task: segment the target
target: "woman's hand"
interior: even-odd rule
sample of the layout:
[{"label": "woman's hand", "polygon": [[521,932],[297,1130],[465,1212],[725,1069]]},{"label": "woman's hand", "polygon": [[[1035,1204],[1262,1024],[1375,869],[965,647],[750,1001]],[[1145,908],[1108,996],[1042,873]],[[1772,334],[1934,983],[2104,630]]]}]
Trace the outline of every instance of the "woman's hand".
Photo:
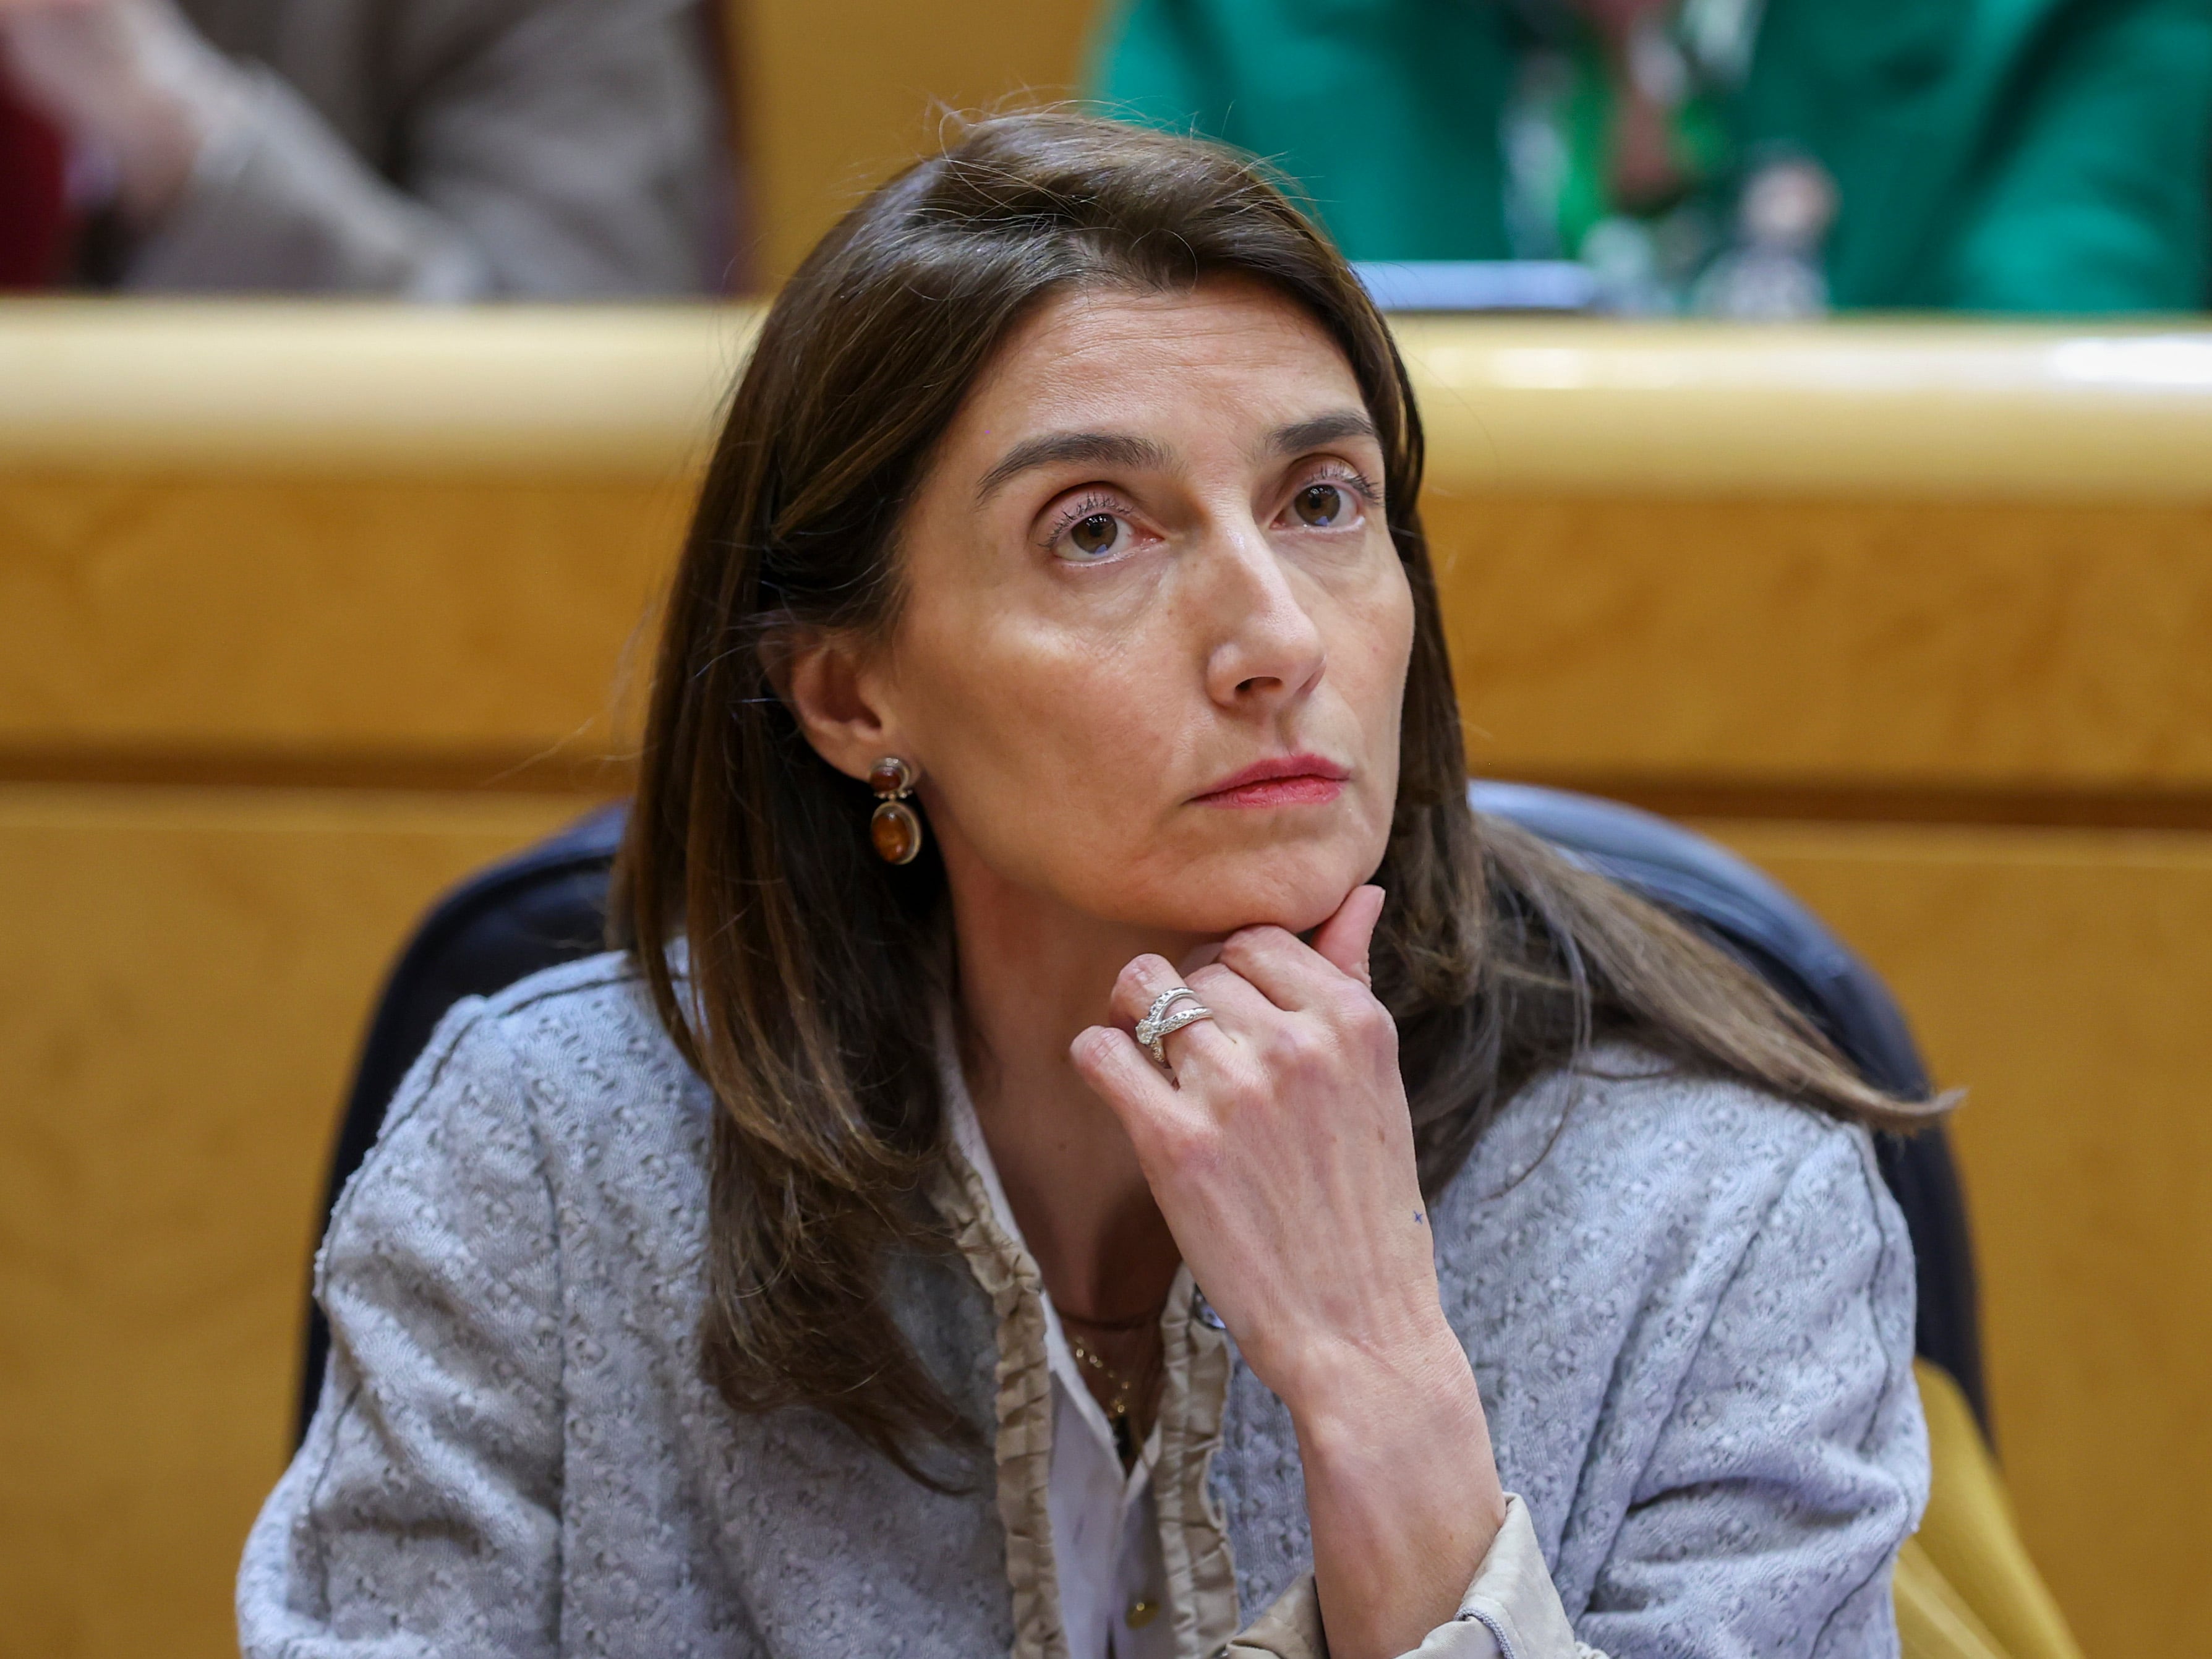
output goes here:
[{"label": "woman's hand", "polygon": [[182,198],[204,146],[240,97],[236,70],[200,37],[170,0],[0,0],[0,69],[19,94],[115,169],[121,206],[134,223],[143,228],[155,223]]},{"label": "woman's hand", "polygon": [[[1071,1048],[1077,1069],[1117,1113],[1183,1256],[1255,1373],[1285,1402],[1298,1432],[1315,1544],[1316,1576],[1334,1659],[1382,1659],[1407,1650],[1452,1614],[1504,1517],[1504,1504],[1470,1366],[1443,1315],[1391,1018],[1370,989],[1366,951],[1384,896],[1368,886],[1355,890],[1308,945],[1280,927],[1252,927],[1231,936],[1212,961],[1181,975],[1160,957],[1138,957],[1121,974],[1112,1003],[1118,1026],[1086,1029]],[[1162,991],[1186,983],[1214,1013],[1165,1039],[1175,1077],[1163,1074],[1127,1031]]]},{"label": "woman's hand", "polygon": [[[1443,1324],[1392,1019],[1367,984],[1366,949],[1383,897],[1379,888],[1356,890],[1309,945],[1280,927],[1249,927],[1226,939],[1214,961],[1183,975],[1156,955],[1132,960],[1115,984],[1112,1011],[1121,1029],[1092,1028],[1076,1039],[1073,1055],[1085,1080],[1115,1109],[1192,1273],[1236,1336],[1247,1364],[1287,1402],[1334,1389],[1342,1372],[1395,1358],[1423,1356],[1450,1336]],[[1127,1033],[1162,991],[1186,983],[1215,1015],[1168,1036],[1171,1079]]]}]

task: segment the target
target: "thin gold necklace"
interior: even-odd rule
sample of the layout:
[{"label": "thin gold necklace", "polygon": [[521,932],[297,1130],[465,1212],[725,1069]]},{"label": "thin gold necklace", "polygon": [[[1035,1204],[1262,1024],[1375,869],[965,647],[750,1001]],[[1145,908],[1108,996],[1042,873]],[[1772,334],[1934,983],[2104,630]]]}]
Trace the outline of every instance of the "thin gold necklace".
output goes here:
[{"label": "thin gold necklace", "polygon": [[1063,1328],[1072,1354],[1079,1364],[1096,1371],[1109,1385],[1109,1397],[1103,1408],[1120,1457],[1126,1469],[1134,1460],[1137,1449],[1132,1412],[1133,1401],[1137,1391],[1136,1381],[1108,1365],[1098,1353],[1063,1322]]}]

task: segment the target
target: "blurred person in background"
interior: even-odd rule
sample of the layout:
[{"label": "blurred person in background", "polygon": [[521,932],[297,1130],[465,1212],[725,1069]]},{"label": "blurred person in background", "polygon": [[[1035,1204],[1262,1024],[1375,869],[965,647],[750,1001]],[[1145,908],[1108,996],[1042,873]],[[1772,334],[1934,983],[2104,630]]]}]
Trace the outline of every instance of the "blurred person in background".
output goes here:
[{"label": "blurred person in background", "polygon": [[354,293],[447,301],[489,297],[582,298],[696,292],[720,287],[727,240],[725,145],[713,27],[693,0],[0,0],[0,283],[20,288],[81,283],[137,290]]},{"label": "blurred person in background", "polygon": [[2202,0],[1123,0],[1107,21],[1093,88],[1121,112],[1218,137],[1270,159],[1306,189],[1347,254],[1364,260],[1576,258],[1591,266],[1612,309],[1777,317],[1842,307],[2077,313],[2193,308],[2205,292],[2212,228],[2212,4]]}]

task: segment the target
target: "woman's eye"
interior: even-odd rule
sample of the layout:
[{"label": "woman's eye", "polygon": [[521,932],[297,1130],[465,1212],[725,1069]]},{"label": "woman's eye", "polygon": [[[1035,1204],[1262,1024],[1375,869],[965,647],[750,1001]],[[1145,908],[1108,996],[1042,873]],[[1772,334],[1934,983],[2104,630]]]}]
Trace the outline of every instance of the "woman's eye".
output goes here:
[{"label": "woman's eye", "polygon": [[1318,482],[1302,488],[1292,499],[1292,509],[1298,520],[1309,527],[1330,528],[1352,517],[1352,507],[1347,491],[1341,485]]},{"label": "woman's eye", "polygon": [[1113,552],[1120,544],[1122,538],[1123,525],[1117,517],[1107,513],[1091,513],[1075,521],[1068,529],[1066,538],[1070,546],[1086,559],[1095,559]]},{"label": "woman's eye", "polygon": [[1042,539],[1042,545],[1054,556],[1070,563],[1088,564],[1121,559],[1133,552],[1148,538],[1133,520],[1132,513],[1117,497],[1101,492],[1075,498],[1060,514]]}]

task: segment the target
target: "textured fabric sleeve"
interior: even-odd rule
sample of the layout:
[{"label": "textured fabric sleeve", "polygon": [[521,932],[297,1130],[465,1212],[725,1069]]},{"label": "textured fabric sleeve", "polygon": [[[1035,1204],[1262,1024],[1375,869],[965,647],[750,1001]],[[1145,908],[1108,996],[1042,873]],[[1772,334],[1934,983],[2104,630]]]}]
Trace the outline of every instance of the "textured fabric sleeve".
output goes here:
[{"label": "textured fabric sleeve", "polygon": [[558,1250],[553,1206],[537,1135],[511,1060],[473,1001],[458,1007],[400,1089],[380,1143],[340,1200],[318,1262],[318,1295],[329,1316],[333,1341],[321,1400],[304,1443],[261,1513],[248,1540],[238,1590],[240,1648],[246,1659],[369,1659],[370,1656],[552,1655],[556,1650],[562,1432]]},{"label": "textured fabric sleeve", "polygon": [[1456,1620],[1431,1632],[1408,1659],[1607,1659],[1577,1640],[1548,1571],[1527,1506],[1516,1495],[1508,1493],[1506,1520],[1461,1606]]},{"label": "textured fabric sleeve", "polygon": [[1581,1638],[1621,1659],[1876,1659],[1899,1651],[1890,1589],[1893,1562],[1926,1503],[1927,1439],[1911,1370],[1913,1306],[1911,1250],[1900,1214],[1880,1183],[1864,1135],[1836,1127],[1792,1171],[1722,1292],[1576,1628]]},{"label": "textured fabric sleeve", "polygon": [[[1550,1577],[1525,1504],[1516,1495],[1508,1493],[1506,1517],[1453,1620],[1433,1630],[1406,1659],[1607,1659],[1577,1641]],[[1233,1659],[1328,1659],[1314,1579],[1306,1575],[1229,1646]]]},{"label": "textured fabric sleeve", "polygon": [[693,8],[679,0],[550,0],[526,9],[422,87],[398,88],[394,177],[386,178],[356,153],[292,87],[268,70],[239,65],[226,118],[205,149],[184,201],[132,254],[123,281],[137,290],[341,292],[446,301],[503,295],[573,298],[696,292],[708,283],[720,138],[704,38]]},{"label": "textured fabric sleeve", "polygon": [[2019,88],[1984,142],[1964,220],[1953,236],[1948,304],[1967,309],[2075,313],[2195,309],[2207,302],[2207,254],[2212,254],[2212,9],[2201,0],[2076,0],[2059,11],[2022,74]]}]

